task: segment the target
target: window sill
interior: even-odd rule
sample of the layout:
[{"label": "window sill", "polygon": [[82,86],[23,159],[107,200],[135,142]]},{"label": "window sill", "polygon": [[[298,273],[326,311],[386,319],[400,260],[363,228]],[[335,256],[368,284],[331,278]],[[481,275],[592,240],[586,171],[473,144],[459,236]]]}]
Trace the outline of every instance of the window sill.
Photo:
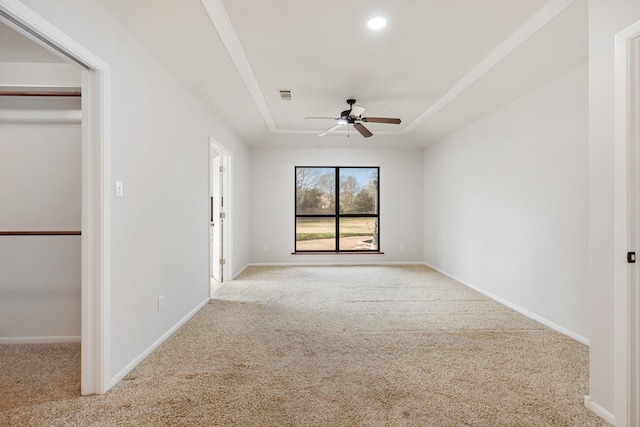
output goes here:
[{"label": "window sill", "polygon": [[321,251],[313,252],[315,251],[305,251],[301,252],[292,252],[291,255],[381,255],[385,252],[377,251],[363,251],[343,252]]}]

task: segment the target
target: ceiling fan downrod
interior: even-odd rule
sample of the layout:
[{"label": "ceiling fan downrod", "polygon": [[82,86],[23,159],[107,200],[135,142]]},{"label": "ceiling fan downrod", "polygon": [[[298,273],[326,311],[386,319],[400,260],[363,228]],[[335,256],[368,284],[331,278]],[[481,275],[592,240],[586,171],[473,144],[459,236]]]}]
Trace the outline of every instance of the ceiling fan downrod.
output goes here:
[{"label": "ceiling fan downrod", "polygon": [[349,110],[346,110],[341,113],[341,118],[350,124],[354,124],[356,117],[352,115],[353,107],[356,101],[355,99],[347,99],[347,101],[346,101],[349,106]]}]

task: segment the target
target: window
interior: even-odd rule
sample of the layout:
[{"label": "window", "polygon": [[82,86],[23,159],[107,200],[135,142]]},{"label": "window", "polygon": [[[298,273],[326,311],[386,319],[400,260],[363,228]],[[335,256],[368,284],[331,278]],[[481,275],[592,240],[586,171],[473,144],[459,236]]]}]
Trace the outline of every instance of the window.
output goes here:
[{"label": "window", "polygon": [[379,252],[379,167],[295,167],[295,252]]}]

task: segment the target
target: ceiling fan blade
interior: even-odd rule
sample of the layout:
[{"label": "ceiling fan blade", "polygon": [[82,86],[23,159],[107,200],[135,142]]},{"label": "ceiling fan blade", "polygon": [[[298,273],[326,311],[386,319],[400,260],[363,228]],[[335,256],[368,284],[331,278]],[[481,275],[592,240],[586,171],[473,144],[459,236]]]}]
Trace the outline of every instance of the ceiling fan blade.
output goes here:
[{"label": "ceiling fan blade", "polygon": [[329,117],[305,117],[305,119],[324,119],[339,120],[339,118]]},{"label": "ceiling fan blade", "polygon": [[366,117],[362,118],[362,122],[379,123],[395,124],[399,124],[401,123],[401,119],[397,118],[390,118],[370,117]]},{"label": "ceiling fan blade", "polygon": [[334,131],[340,127],[343,126],[344,123],[339,123],[319,134],[318,136],[324,136]]},{"label": "ceiling fan blade", "polygon": [[366,108],[361,106],[355,105],[353,105],[351,109],[350,116],[351,117],[358,117],[366,111]]},{"label": "ceiling fan blade", "polygon": [[360,123],[354,123],[354,127],[357,131],[361,133],[363,137],[367,138],[372,136],[373,135],[365,126]]}]

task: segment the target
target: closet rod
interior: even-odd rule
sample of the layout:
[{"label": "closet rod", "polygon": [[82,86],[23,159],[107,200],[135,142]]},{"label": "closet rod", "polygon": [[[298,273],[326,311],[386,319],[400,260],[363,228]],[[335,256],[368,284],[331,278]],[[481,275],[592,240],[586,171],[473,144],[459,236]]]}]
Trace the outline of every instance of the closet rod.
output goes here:
[{"label": "closet rod", "polygon": [[0,236],[29,236],[62,235],[81,235],[81,231],[0,231]]},{"label": "closet rod", "polygon": [[79,91],[58,92],[54,91],[0,91],[0,96],[13,96],[36,97],[81,97],[81,92]]}]

